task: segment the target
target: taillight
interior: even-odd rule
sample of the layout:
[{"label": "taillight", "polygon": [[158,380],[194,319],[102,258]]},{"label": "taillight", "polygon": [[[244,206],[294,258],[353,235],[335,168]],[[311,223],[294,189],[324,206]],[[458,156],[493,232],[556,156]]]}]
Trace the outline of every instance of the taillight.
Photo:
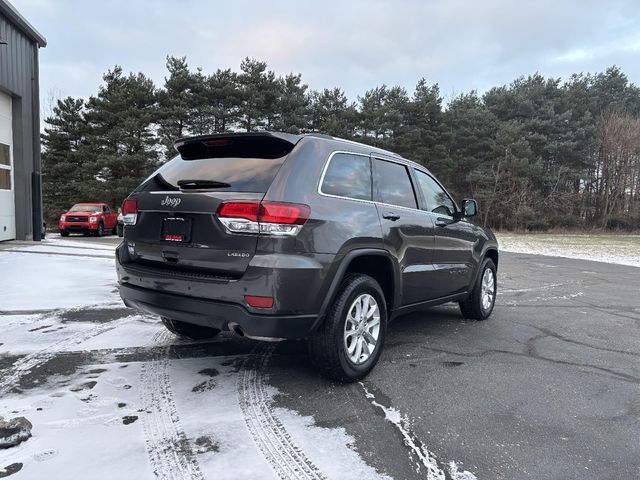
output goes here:
[{"label": "taillight", "polygon": [[136,199],[128,198],[124,200],[121,208],[122,212],[123,223],[126,225],[135,225],[137,220],[138,208],[138,202]]},{"label": "taillight", "polygon": [[260,207],[260,203],[256,201],[246,202],[232,202],[222,203],[218,209],[218,217],[235,218],[239,218],[257,222]]},{"label": "taillight", "polygon": [[296,235],[310,216],[310,207],[302,204],[279,202],[237,201],[230,201],[221,203],[217,211],[217,215],[228,231],[235,233],[259,233],[269,235]]},{"label": "taillight", "polygon": [[262,202],[260,205],[259,218],[259,222],[264,223],[273,223],[288,224],[303,225],[309,217],[310,213],[310,207],[303,204],[299,204],[272,202]]}]

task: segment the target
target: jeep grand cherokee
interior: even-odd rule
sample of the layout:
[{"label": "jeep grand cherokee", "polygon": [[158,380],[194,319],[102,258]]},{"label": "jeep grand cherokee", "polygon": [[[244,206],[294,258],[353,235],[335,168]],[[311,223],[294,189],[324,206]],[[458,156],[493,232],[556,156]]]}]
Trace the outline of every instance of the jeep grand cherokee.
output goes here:
[{"label": "jeep grand cherokee", "polygon": [[464,318],[484,320],[494,309],[497,285],[498,247],[493,233],[467,220],[476,214],[477,202],[465,199],[460,207],[427,169],[393,153],[362,144],[317,134],[248,133],[211,135],[181,139],[175,145],[179,155],[157,169],[123,203],[124,239],[116,253],[120,293],[126,305],[159,315],[170,332],[192,338],[208,338],[226,329],[254,339],[307,339],[311,361],[326,375],[340,381],[355,381],[369,373],[380,357],[389,321],[399,315],[436,304],[458,302]]}]

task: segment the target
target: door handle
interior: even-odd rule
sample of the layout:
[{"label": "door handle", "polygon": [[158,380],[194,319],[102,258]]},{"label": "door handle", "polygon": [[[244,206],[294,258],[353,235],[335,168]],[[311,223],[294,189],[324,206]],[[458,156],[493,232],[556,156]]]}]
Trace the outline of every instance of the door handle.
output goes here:
[{"label": "door handle", "polygon": [[451,220],[443,218],[437,218],[435,222],[435,225],[439,227],[445,227],[453,223]]},{"label": "door handle", "polygon": [[387,212],[382,215],[383,218],[386,219],[393,221],[400,219],[400,215],[393,212]]}]

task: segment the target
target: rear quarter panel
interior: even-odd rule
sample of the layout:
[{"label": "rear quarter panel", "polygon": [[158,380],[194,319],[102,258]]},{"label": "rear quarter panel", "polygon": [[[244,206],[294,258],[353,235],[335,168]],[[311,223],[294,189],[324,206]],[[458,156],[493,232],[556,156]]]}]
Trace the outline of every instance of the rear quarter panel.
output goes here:
[{"label": "rear quarter panel", "polygon": [[334,142],[307,137],[300,141],[293,150],[281,168],[265,196],[265,200],[301,203],[311,206],[311,216],[298,235],[294,238],[281,239],[261,238],[257,249],[271,248],[275,252],[297,252],[343,254],[357,248],[383,248],[381,228],[376,208],[373,203],[322,195],[318,193],[319,182],[326,163],[332,152],[345,150],[345,145]]}]

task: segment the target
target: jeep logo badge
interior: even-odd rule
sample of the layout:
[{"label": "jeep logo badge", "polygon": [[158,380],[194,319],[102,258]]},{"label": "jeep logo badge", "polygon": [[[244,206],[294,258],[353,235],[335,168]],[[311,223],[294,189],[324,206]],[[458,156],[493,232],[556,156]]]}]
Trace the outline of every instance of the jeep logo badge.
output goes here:
[{"label": "jeep logo badge", "polygon": [[176,207],[181,203],[181,198],[165,196],[167,197],[160,202],[161,206],[167,206],[175,208]]}]

